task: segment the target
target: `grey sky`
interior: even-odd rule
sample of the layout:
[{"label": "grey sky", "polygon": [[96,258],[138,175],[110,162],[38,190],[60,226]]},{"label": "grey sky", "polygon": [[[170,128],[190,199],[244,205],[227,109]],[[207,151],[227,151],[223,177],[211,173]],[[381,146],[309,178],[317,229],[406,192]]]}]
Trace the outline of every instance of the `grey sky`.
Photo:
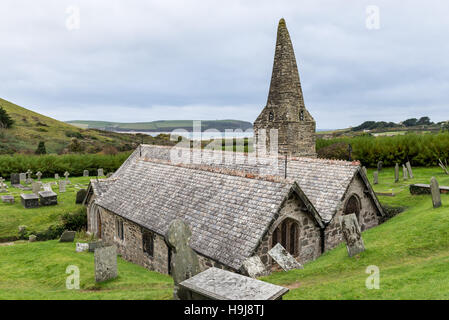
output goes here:
[{"label": "grey sky", "polygon": [[[0,4],[0,97],[60,120],[86,119],[134,122],[167,119],[235,119],[254,121],[266,102],[273,60],[278,20],[284,16],[292,39],[298,63],[307,108],[316,119],[318,128],[339,128],[358,124],[365,120],[401,121],[407,118],[428,115],[435,121],[448,120],[449,94],[449,2],[440,0],[422,1],[370,1],[358,0],[234,1],[192,0],[186,1],[98,0],[94,1],[2,0]],[[366,29],[366,8],[370,4],[380,8],[380,30]],[[70,14],[65,11],[71,6],[80,8],[80,29],[69,31],[65,25]]]}]

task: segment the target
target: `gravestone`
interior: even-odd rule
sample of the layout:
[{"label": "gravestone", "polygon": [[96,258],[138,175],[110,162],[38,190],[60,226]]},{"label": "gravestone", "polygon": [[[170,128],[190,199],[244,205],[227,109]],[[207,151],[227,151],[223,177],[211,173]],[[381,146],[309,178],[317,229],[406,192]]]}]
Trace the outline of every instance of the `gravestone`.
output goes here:
[{"label": "gravestone", "polygon": [[87,243],[76,243],[76,252],[83,252],[88,250],[89,248],[89,244]]},{"label": "gravestone", "polygon": [[434,208],[438,208],[442,206],[440,190],[439,185],[435,177],[432,177],[431,180],[430,185],[432,198],[433,206]]},{"label": "gravestone", "polygon": [[36,174],[37,178],[38,178],[38,182],[42,181],[41,180],[42,174],[39,170]]},{"label": "gravestone", "polygon": [[403,178],[404,180],[408,180],[408,173],[407,169],[405,165],[401,165],[403,166]]},{"label": "gravestone", "polygon": [[42,206],[46,206],[57,205],[57,195],[55,192],[51,191],[40,191],[39,193],[40,203]]},{"label": "gravestone", "polygon": [[64,173],[65,179],[66,184],[70,184],[70,181],[68,179],[69,175],[70,175],[68,171],[67,171]]},{"label": "gravestone", "polygon": [[3,203],[13,204],[15,203],[14,196],[12,195],[3,195],[5,196],[1,196],[1,199]]},{"label": "gravestone", "polygon": [[179,284],[183,281],[199,273],[200,270],[198,258],[195,252],[190,248],[189,243],[191,236],[191,232],[189,226],[180,219],[175,219],[170,225],[166,235],[166,241],[172,250],[171,265],[172,275],[174,282],[174,286],[173,297],[175,300],[187,298],[187,292],[179,287]]},{"label": "gravestone", "polygon": [[362,237],[361,236],[361,230],[355,214],[349,214],[341,217],[340,222],[344,240],[345,240],[349,257],[353,256],[364,251],[365,249]]},{"label": "gravestone", "polygon": [[20,184],[20,175],[17,173],[12,173],[11,176],[11,185],[16,185]]},{"label": "gravestone", "polygon": [[381,172],[383,167],[383,162],[381,161],[379,161],[377,165],[377,168],[379,172]]},{"label": "gravestone", "polygon": [[32,192],[37,195],[39,192],[41,188],[41,184],[38,182],[32,182]]},{"label": "gravestone", "polygon": [[45,183],[47,184],[43,184],[43,187],[44,191],[52,191],[51,183]]},{"label": "gravestone", "polygon": [[285,249],[280,243],[277,243],[272,249],[268,251],[268,255],[275,260],[284,271],[288,271],[294,269],[303,269],[303,266],[292,256]]},{"label": "gravestone", "polygon": [[30,235],[29,238],[29,242],[35,242],[37,237],[35,236],[37,235]]},{"label": "gravestone", "polygon": [[115,173],[112,172],[108,172],[110,173],[107,173],[106,178],[108,178],[113,177],[111,176]]},{"label": "gravestone", "polygon": [[408,170],[408,172],[410,179],[413,179],[414,178],[411,165],[409,161],[406,163],[406,166]]},{"label": "gravestone", "polygon": [[74,231],[65,230],[62,234],[60,238],[59,242],[73,242],[75,238],[76,232]]},{"label": "gravestone", "polygon": [[97,174],[98,177],[100,177],[104,176],[104,172],[102,168],[99,168]]},{"label": "gravestone", "polygon": [[59,180],[60,178],[58,173],[56,173],[55,172],[54,179]]},{"label": "gravestone", "polygon": [[399,167],[398,163],[396,163],[395,168],[395,183],[399,182]]},{"label": "gravestone", "polygon": [[65,180],[61,180],[58,182],[59,186],[59,192],[62,193],[66,192],[66,182]]},{"label": "gravestone", "polygon": [[85,189],[81,189],[77,192],[76,197],[76,204],[80,204],[83,203],[84,200],[87,194],[87,190]]},{"label": "gravestone", "polygon": [[266,282],[251,278],[232,272],[212,267],[186,280],[182,281],[179,285],[183,292],[186,292],[185,300],[282,300],[282,298],[290,289]]},{"label": "gravestone", "polygon": [[89,171],[88,170],[84,170],[83,173],[83,177],[88,177],[89,175]]},{"label": "gravestone", "polygon": [[243,262],[243,266],[248,275],[252,278],[255,278],[267,275],[268,273],[266,269],[259,256],[255,255],[247,259]]},{"label": "gravestone", "polygon": [[0,178],[0,193],[4,193],[8,192],[7,189],[7,185],[4,183],[5,179],[1,177]]},{"label": "gravestone", "polygon": [[378,171],[374,171],[373,174],[373,182],[376,186],[378,183]]},{"label": "gravestone", "polygon": [[33,171],[29,170],[25,173],[27,174],[26,183],[27,184],[31,184],[33,181],[32,177],[31,179],[32,172]]},{"label": "gravestone", "polygon": [[24,208],[28,209],[31,208],[35,208],[39,207],[39,198],[36,194],[30,193],[32,194],[21,194],[21,202]]},{"label": "gravestone", "polygon": [[20,173],[19,176],[20,184],[25,184],[26,182],[26,173]]},{"label": "gravestone", "polygon": [[100,248],[104,246],[104,243],[100,240],[96,240],[98,241],[90,242],[88,244],[88,250],[89,252],[93,252],[96,250],[94,249]]},{"label": "gravestone", "polygon": [[117,270],[117,252],[115,246],[110,246],[106,247],[96,248],[94,254],[95,266],[95,281],[100,282],[116,278],[118,273]]}]

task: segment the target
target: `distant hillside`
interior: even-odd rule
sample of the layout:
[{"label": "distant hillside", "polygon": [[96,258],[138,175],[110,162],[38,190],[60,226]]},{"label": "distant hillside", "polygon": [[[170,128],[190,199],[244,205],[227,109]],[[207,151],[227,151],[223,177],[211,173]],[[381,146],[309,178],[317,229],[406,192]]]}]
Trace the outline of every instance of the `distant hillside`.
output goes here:
[{"label": "distant hillside", "polygon": [[[192,131],[193,124],[193,120],[165,120],[149,122],[129,123],[110,122],[100,121],[78,120],[68,121],[66,122],[81,128],[97,129],[111,131],[129,131],[152,132],[170,132],[176,129],[183,129],[188,131]],[[201,122],[201,127],[203,131],[210,129],[214,129],[223,132],[227,129],[239,129],[243,130],[252,129],[252,123],[238,120],[206,120]]]},{"label": "distant hillside", "polygon": [[0,154],[29,153],[34,153],[40,141],[44,141],[47,153],[64,153],[69,151],[68,147],[73,139],[77,139],[80,144],[82,152],[93,153],[104,151],[106,148],[108,152],[121,151],[126,151],[134,149],[143,139],[143,143],[158,144],[170,144],[171,142],[160,138],[156,138],[146,135],[122,134],[97,130],[86,130],[51,118],[40,114],[19,106],[0,98],[0,105],[14,121],[12,128],[6,129],[0,129]]}]

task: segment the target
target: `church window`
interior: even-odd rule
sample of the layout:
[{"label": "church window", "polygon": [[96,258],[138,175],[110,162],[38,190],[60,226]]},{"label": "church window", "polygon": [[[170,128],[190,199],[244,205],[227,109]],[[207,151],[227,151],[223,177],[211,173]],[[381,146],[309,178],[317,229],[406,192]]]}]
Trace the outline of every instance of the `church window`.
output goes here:
[{"label": "church window", "polygon": [[272,235],[272,248],[279,242],[291,255],[296,256],[299,254],[298,242],[299,236],[299,228],[297,222],[292,219],[288,218],[283,221],[274,231]]},{"label": "church window", "polygon": [[124,240],[124,231],[123,220],[118,218],[116,220],[116,235],[120,240]]},{"label": "church window", "polygon": [[344,214],[346,215],[354,213],[356,215],[357,219],[359,219],[359,215],[361,210],[361,206],[359,198],[354,194],[355,195],[352,195],[346,203],[344,210]]},{"label": "church window", "polygon": [[144,254],[145,252],[148,256],[153,257],[154,251],[154,234],[151,232],[147,230],[144,230],[142,233],[142,243]]}]

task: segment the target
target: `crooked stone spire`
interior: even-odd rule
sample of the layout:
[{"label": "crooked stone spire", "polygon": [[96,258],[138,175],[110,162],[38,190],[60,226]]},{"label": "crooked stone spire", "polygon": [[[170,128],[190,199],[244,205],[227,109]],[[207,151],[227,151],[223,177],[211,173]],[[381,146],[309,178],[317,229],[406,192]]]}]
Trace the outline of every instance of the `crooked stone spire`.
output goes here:
[{"label": "crooked stone spire", "polygon": [[[294,108],[303,107],[304,109],[304,102],[302,90],[295,55],[289,33],[286,26],[285,20],[282,18],[279,22],[277,33],[277,38],[274,61],[270,87],[268,98],[267,105],[278,106],[287,105]],[[298,109],[294,111],[299,111]]]}]

